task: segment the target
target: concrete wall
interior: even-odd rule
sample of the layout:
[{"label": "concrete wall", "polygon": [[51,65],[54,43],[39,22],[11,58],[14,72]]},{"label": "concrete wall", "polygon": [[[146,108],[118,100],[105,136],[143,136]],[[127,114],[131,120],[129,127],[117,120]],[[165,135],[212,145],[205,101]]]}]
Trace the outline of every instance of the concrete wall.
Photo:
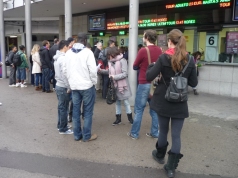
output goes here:
[{"label": "concrete wall", "polygon": [[[83,15],[81,16],[77,16],[72,18],[72,33],[73,35],[77,35],[79,32],[83,32],[88,33],[88,17],[87,15]],[[60,16],[59,21],[59,39],[65,39],[65,20],[64,16]]]},{"label": "concrete wall", "polygon": [[199,83],[197,87],[198,91],[206,93],[219,95],[233,97],[238,97],[238,66],[222,66],[206,65],[199,68]]}]

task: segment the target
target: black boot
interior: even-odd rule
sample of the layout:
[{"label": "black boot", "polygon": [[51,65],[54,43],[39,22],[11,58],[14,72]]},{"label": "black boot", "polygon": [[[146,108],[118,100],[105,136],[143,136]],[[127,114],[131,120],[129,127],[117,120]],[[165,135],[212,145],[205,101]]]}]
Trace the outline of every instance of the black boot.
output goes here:
[{"label": "black boot", "polygon": [[153,158],[160,164],[164,164],[164,159],[167,149],[167,148],[169,144],[167,141],[167,144],[163,147],[158,147],[158,141],[156,144],[156,150],[153,150],[152,153]]},{"label": "black boot", "polygon": [[127,113],[128,120],[132,125],[133,123],[132,113],[128,114]]},{"label": "black boot", "polygon": [[166,165],[164,165],[164,168],[167,174],[168,178],[174,178],[175,174],[175,169],[177,168],[179,161],[183,156],[182,154],[178,154],[172,153],[170,150],[168,153],[169,155],[168,160]]},{"label": "black boot", "polygon": [[194,95],[199,95],[199,94],[196,89],[193,89],[194,93]]},{"label": "black boot", "polygon": [[117,114],[116,117],[116,121],[112,124],[113,126],[121,124],[121,114]]}]

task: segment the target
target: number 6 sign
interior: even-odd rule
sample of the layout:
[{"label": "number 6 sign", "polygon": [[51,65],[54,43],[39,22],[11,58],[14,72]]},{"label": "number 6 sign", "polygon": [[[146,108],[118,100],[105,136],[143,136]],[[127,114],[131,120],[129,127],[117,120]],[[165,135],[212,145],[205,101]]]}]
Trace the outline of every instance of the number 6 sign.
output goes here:
[{"label": "number 6 sign", "polygon": [[211,46],[216,47],[218,42],[218,35],[207,35],[206,38],[206,46]]}]

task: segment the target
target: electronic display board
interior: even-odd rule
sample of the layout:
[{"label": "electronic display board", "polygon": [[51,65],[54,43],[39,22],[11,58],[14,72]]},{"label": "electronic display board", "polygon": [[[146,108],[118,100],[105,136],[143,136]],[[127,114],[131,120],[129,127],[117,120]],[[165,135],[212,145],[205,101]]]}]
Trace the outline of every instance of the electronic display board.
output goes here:
[{"label": "electronic display board", "polygon": [[[141,28],[158,27],[167,26],[184,25],[195,24],[196,22],[196,20],[192,19],[184,20],[168,21],[167,18],[158,18],[160,19],[155,19],[139,20],[138,23],[138,27]],[[129,22],[119,22],[117,23],[108,23],[107,25],[107,29],[109,30],[113,30],[128,29],[129,27]]]},{"label": "electronic display board", "polygon": [[238,0],[234,0],[233,11],[233,21],[238,21]]},{"label": "electronic display board", "polygon": [[197,1],[185,2],[173,4],[168,4],[164,7],[167,9],[184,8],[186,7],[199,6],[212,5],[217,6],[222,8],[225,7],[229,7],[231,6],[231,2],[230,1],[232,0],[195,0]]},{"label": "electronic display board", "polygon": [[96,15],[89,15],[88,18],[88,31],[99,31],[106,30],[106,23],[105,14],[100,14]]}]

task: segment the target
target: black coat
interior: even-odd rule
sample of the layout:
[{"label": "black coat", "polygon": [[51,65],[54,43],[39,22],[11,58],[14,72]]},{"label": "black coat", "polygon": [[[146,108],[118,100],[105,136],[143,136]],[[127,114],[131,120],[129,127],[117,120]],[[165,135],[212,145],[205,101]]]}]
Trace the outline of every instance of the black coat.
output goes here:
[{"label": "black coat", "polygon": [[46,68],[53,69],[53,67],[51,61],[51,57],[48,49],[47,49],[43,47],[40,49],[40,60],[42,65],[42,69],[48,69]]},{"label": "black coat", "polygon": [[[150,107],[158,113],[158,115],[174,118],[187,118],[189,115],[187,102],[177,103],[168,102],[165,98],[165,96],[167,88],[164,83],[162,78],[155,90],[154,94],[150,103]],[[174,76],[175,76],[175,72],[172,70],[171,61],[168,55],[166,54],[162,54],[159,58],[155,64],[153,64],[149,65],[146,74],[146,80],[151,81],[157,77],[160,73],[161,72],[167,86],[169,86],[170,78]],[[188,85],[192,87],[193,87],[197,86],[198,82],[196,73],[196,69],[195,64],[193,60],[190,60],[190,62],[183,76],[184,77],[188,79]]]},{"label": "black coat", "polygon": [[100,49],[96,48],[94,52],[94,56],[97,62],[100,52],[102,51]]},{"label": "black coat", "polygon": [[58,50],[58,46],[59,45],[55,44],[49,49],[49,51],[51,58],[52,62],[53,60],[54,55],[56,55],[56,51]]}]

